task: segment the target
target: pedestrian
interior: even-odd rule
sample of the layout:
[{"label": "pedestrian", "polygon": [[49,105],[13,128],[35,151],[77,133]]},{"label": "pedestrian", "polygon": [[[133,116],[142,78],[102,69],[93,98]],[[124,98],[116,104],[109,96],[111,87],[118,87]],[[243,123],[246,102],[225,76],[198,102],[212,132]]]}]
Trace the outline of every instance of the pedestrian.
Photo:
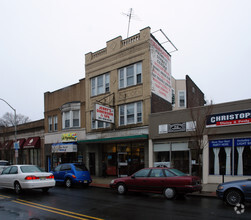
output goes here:
[{"label": "pedestrian", "polygon": [[106,164],[105,161],[102,161],[102,175],[105,179],[107,176],[107,172],[106,174],[107,166]]}]

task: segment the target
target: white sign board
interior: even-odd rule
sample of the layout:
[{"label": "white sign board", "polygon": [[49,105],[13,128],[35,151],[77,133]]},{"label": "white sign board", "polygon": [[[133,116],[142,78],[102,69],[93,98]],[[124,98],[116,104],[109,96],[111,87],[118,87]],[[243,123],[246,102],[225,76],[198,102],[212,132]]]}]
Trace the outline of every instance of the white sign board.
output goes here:
[{"label": "white sign board", "polygon": [[95,119],[99,121],[102,121],[110,123],[114,123],[114,109],[109,107],[97,104],[95,106]]},{"label": "white sign board", "polygon": [[171,58],[169,54],[168,54],[152,37],[150,41],[151,53],[151,75],[152,75],[151,79],[152,89],[151,87],[152,92],[165,100],[171,103],[172,103],[172,98],[171,77]]},{"label": "white sign board", "polygon": [[52,144],[52,153],[62,153],[73,152],[77,152],[77,144],[69,143],[58,143],[56,144]]}]

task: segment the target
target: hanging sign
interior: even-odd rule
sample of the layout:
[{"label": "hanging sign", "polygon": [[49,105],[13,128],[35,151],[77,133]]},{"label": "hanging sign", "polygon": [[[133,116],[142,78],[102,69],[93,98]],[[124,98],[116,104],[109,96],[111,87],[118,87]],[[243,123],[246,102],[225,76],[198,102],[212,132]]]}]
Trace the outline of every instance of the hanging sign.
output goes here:
[{"label": "hanging sign", "polygon": [[97,104],[95,106],[95,118],[96,120],[110,123],[114,123],[114,109],[109,107]]}]

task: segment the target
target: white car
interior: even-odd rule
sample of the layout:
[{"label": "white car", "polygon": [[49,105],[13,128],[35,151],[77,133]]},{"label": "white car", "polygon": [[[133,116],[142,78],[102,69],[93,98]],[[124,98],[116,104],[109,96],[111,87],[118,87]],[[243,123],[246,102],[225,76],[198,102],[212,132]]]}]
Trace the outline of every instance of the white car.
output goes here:
[{"label": "white car", "polygon": [[55,182],[53,174],[48,172],[44,172],[42,169],[37,166],[33,165],[13,165],[8,167],[3,170],[0,176],[0,187],[14,189],[17,194],[21,193],[23,189],[42,189],[44,193],[45,192],[46,192],[51,188],[55,186]]},{"label": "white car", "polygon": [[4,160],[0,160],[0,175],[2,173],[3,169],[10,165],[8,161]]}]

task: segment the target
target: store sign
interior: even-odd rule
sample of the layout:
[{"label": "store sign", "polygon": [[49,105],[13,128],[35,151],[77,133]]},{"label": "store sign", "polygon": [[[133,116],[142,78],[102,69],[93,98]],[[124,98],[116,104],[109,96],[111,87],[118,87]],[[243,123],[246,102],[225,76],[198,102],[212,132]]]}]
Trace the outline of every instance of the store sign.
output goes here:
[{"label": "store sign", "polygon": [[240,138],[233,140],[235,141],[235,145],[236,147],[241,146],[251,146],[251,138]]},{"label": "store sign", "polygon": [[75,133],[64,133],[64,135],[63,133],[61,137],[62,141],[63,142],[70,142],[77,141],[77,134]]},{"label": "store sign", "polygon": [[243,124],[247,124],[251,123],[251,110],[244,110],[242,111],[233,112],[227,113],[217,114],[211,115],[207,117],[207,122],[206,127],[210,127],[225,126],[238,125]]},{"label": "store sign", "polygon": [[168,125],[166,124],[162,124],[164,125],[159,125],[159,134],[163,134],[168,133]]},{"label": "store sign", "polygon": [[97,104],[95,106],[95,119],[99,121],[102,121],[110,123],[114,123],[114,109],[109,107]]},{"label": "store sign", "polygon": [[232,139],[224,139],[222,140],[215,140],[209,141],[209,147],[232,147],[233,141]]},{"label": "store sign", "polygon": [[172,98],[171,77],[171,58],[169,54],[152,38],[150,39],[151,57],[151,82],[152,86],[151,91],[155,94],[167,101],[171,103],[172,103]]},{"label": "store sign", "polygon": [[185,132],[186,130],[186,123],[176,123],[174,124],[169,124],[168,129],[168,130],[170,133],[181,132]]},{"label": "store sign", "polygon": [[77,152],[77,144],[69,143],[58,143],[56,144],[52,144],[52,153],[62,153],[73,152]]}]

